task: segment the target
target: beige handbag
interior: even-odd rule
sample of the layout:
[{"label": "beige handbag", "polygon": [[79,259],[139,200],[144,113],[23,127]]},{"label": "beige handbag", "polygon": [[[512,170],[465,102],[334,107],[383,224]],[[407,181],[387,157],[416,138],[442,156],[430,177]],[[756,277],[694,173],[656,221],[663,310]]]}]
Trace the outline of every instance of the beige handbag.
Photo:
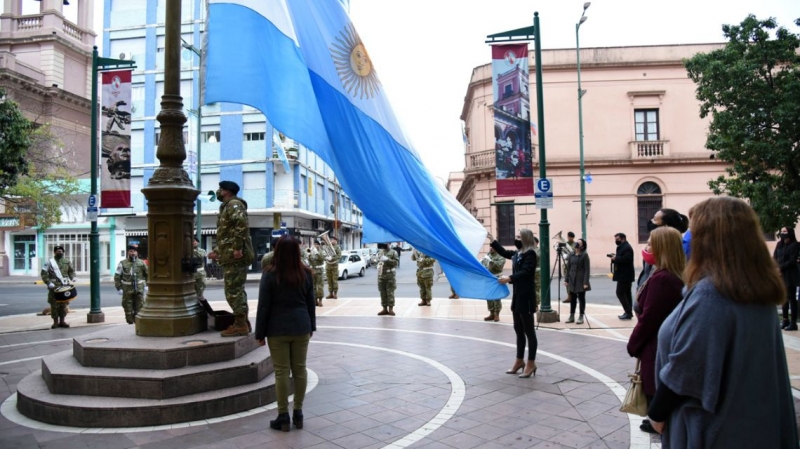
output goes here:
[{"label": "beige handbag", "polygon": [[629,388],[620,408],[621,412],[638,415],[643,417],[647,416],[648,406],[646,397],[644,393],[642,383],[640,371],[640,360],[637,358],[635,370],[634,374],[628,374],[628,376],[631,380]]}]

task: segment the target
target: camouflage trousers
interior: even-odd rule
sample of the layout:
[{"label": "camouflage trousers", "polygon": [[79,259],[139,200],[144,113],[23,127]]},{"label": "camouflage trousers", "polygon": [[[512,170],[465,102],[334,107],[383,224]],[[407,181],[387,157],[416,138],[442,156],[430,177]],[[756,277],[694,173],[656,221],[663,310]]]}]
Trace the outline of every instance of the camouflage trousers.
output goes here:
[{"label": "camouflage trousers", "polygon": [[135,312],[142,309],[144,302],[144,296],[142,290],[135,291],[131,288],[126,286],[123,290],[121,304],[125,312],[126,319],[133,319]]},{"label": "camouflage trousers", "polygon": [[425,277],[417,275],[417,283],[419,288],[420,294],[420,299],[424,301],[432,301],[432,293],[433,277]]},{"label": "camouflage trousers", "polygon": [[203,272],[195,272],[193,276],[194,280],[194,288],[196,292],[198,299],[204,298],[204,292],[206,288],[206,274]]},{"label": "camouflage trousers", "polygon": [[338,265],[330,265],[326,264],[326,274],[329,293],[338,293]]},{"label": "camouflage trousers", "polygon": [[69,303],[59,303],[55,301],[54,291],[49,289],[48,294],[48,302],[50,306],[50,312],[51,318],[55,319],[66,316],[66,311]]},{"label": "camouflage trousers", "polygon": [[394,307],[395,303],[395,299],[394,295],[396,288],[396,280],[393,276],[392,278],[382,279],[379,278],[378,283],[379,293],[380,291],[381,305],[383,307]]},{"label": "camouflage trousers", "polygon": [[321,300],[324,295],[324,290],[323,273],[321,268],[313,270],[314,293],[316,300]]},{"label": "camouflage trousers", "polygon": [[487,307],[490,312],[500,312],[502,309],[502,304],[501,300],[487,300]]},{"label": "camouflage trousers", "polygon": [[249,311],[247,300],[247,295],[244,287],[247,275],[247,269],[248,265],[241,262],[223,265],[224,287],[225,297],[235,316],[243,313],[246,317]]}]

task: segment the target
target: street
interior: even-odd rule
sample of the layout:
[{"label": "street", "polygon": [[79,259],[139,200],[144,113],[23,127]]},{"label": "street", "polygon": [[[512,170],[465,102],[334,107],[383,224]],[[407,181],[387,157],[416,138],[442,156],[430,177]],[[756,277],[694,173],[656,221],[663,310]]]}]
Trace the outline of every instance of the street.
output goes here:
[{"label": "street", "polygon": [[[2,296],[0,296],[0,316],[6,316],[40,312],[48,306],[46,299],[47,293],[44,285],[6,283],[2,285]],[[345,280],[339,280],[339,298],[378,298],[377,283],[377,270],[372,268],[366,270],[364,277],[355,276]],[[416,264],[410,258],[410,252],[403,252],[401,259],[401,264],[397,272],[397,289],[394,295],[399,298],[419,298],[419,291],[416,281]],[[616,284],[604,276],[593,276],[591,280],[592,290],[587,295],[587,303],[613,305],[618,304],[615,294]],[[111,281],[101,282],[100,290],[101,306],[120,306],[120,298]],[[73,309],[90,308],[90,287],[87,283],[79,284],[83,277],[79,275],[78,296],[70,305]],[[210,301],[224,301],[223,282],[219,280],[209,280],[204,296]],[[450,285],[444,277],[433,285],[433,296],[435,300],[447,299],[450,294]],[[250,300],[258,299],[258,274],[251,273],[246,286],[246,291]],[[552,293],[552,307],[557,310],[559,293],[556,279],[551,283]],[[566,298],[566,293],[562,284],[559,297]],[[326,284],[325,293],[326,297],[328,293]]]}]

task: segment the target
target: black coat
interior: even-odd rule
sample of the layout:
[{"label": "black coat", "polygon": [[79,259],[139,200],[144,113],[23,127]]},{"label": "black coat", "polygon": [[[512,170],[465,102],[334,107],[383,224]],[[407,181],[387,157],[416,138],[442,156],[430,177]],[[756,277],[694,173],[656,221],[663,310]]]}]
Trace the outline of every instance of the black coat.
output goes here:
[{"label": "black coat", "polygon": [[512,312],[533,314],[536,310],[536,294],[535,273],[538,261],[535,251],[532,249],[522,253],[505,249],[497,241],[493,241],[490,246],[499,254],[505,258],[512,260],[512,274],[510,277],[513,290],[511,308]]},{"label": "black coat", "polygon": [[616,249],[614,264],[613,281],[620,282],[632,282],[635,280],[634,259],[633,249],[627,241],[623,241]]},{"label": "black coat", "polygon": [[259,290],[255,336],[259,340],[269,337],[306,335],[316,330],[316,319],[315,315],[316,305],[312,275],[309,272],[301,287],[289,288],[278,284],[274,273],[267,272],[262,274]]},{"label": "black coat", "polygon": [[798,257],[800,254],[800,244],[796,242],[792,242],[788,244],[778,244],[775,249],[773,256],[779,266],[784,283],[788,286],[800,283],[800,272],[798,268]]}]

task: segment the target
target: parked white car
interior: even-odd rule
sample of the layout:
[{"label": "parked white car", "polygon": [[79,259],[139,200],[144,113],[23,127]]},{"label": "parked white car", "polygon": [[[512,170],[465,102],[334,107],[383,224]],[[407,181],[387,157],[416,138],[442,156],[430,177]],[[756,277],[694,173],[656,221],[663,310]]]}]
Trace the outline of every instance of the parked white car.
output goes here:
[{"label": "parked white car", "polygon": [[359,256],[364,262],[367,269],[371,268],[370,267],[370,252],[369,248],[363,248],[359,249],[348,250],[348,254],[354,254]]},{"label": "parked white car", "polygon": [[365,262],[358,254],[346,254],[341,256],[339,263],[339,279],[346,279],[351,275],[358,273],[359,276],[363,277],[365,273]]}]

